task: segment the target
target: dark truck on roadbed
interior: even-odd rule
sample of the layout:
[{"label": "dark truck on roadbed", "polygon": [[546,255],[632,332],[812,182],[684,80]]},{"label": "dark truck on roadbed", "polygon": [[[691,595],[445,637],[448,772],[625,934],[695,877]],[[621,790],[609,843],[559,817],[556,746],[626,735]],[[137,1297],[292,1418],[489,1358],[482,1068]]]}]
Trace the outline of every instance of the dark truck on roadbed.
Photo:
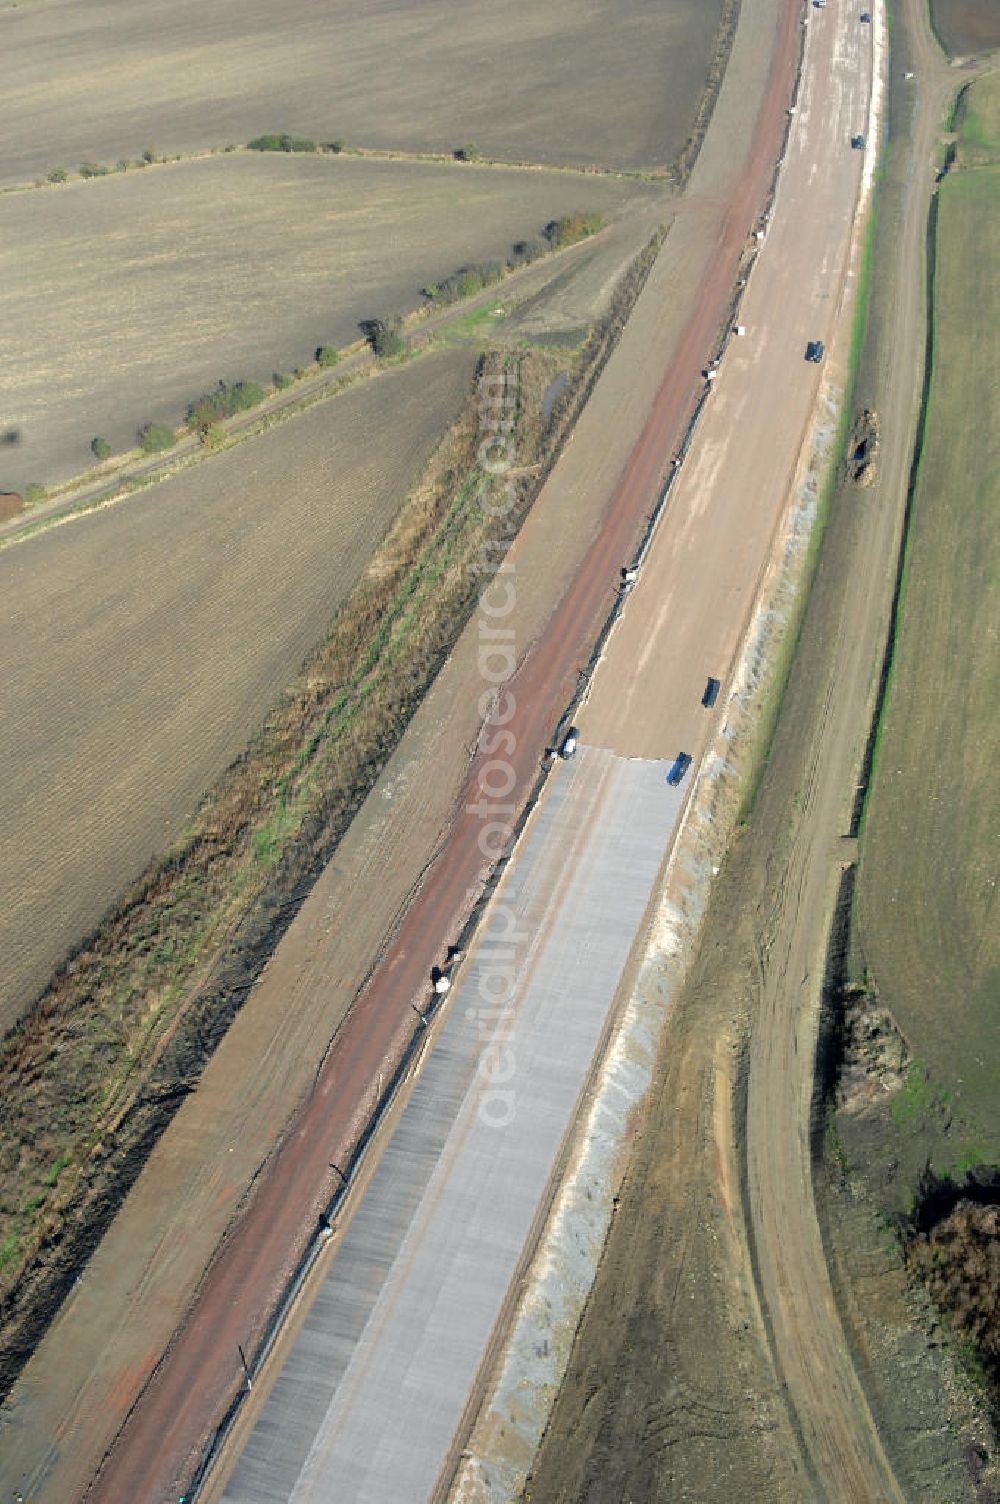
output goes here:
[{"label": "dark truck on roadbed", "polygon": [[682,751],[677,756],[666,775],[666,782],[672,786],[676,786],[680,784],[692,763],[692,755]]}]

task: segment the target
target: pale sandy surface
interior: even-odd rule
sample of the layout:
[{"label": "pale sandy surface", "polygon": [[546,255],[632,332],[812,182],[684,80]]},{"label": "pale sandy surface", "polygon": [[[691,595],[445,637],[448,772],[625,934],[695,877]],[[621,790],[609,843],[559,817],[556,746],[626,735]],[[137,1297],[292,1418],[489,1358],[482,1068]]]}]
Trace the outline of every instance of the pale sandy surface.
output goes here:
[{"label": "pale sandy surface", "polygon": [[[313,1082],[317,1062],[449,818],[479,725],[476,702],[482,686],[474,629],[464,635],[372,795],[205,1072],[201,1088],[180,1110],[71,1298],[13,1393],[4,1469],[31,1472],[39,1498],[73,1498],[88,1479],[138,1389],[158,1358],[204,1267],[280,1129]],[[519,651],[528,649],[585,554],[651,405],[687,315],[706,258],[719,233],[743,163],[731,143],[746,140],[767,69],[777,0],[745,0],[734,82],[709,133],[696,193],[680,214],[616,353],[514,549],[518,584],[516,630]],[[609,599],[621,560],[607,560]]]},{"label": "pale sandy surface", "polygon": [[325,628],[391,522],[438,437],[460,408],[475,362],[471,352],[454,351],[392,372],[119,505],[33,538],[0,554],[0,629],[7,653],[0,693],[0,826],[3,854],[0,863],[0,1024],[8,1027],[61,959],[181,826],[205,787],[238,753]]},{"label": "pale sandy surface", "polygon": [[870,31],[845,17],[835,40],[820,30],[831,18],[823,17],[811,26],[810,47],[824,58],[806,67],[765,251],[754,270],[738,317],[747,335],[730,339],[715,386],[699,424],[696,443],[675,481],[656,543],[607,651],[607,670],[598,675],[580,724],[586,739],[633,756],[674,756],[680,749],[699,754],[708,741],[714,720],[699,704],[709,674],[723,680],[721,704],[785,507],[789,486],[826,372],[802,358],[810,338],[830,343],[840,315],[853,206],[861,181],[863,154],[848,149],[849,133],[867,119],[870,72]]},{"label": "pale sandy surface", "polygon": [[[360,321],[422,306],[421,290],[466,263],[506,259],[516,241],[538,236],[551,219],[579,210],[645,220],[664,188],[610,177],[301,155],[241,153],[165,165],[49,190],[0,196],[0,324],[4,329],[5,358],[0,373],[0,423],[19,432],[19,445],[0,450],[0,489],[20,490],[33,481],[51,485],[91,465],[90,440],[101,434],[117,452],[134,446],[138,427],[147,420],[182,423],[188,402],[224,378],[270,382],[273,373],[309,365],[319,344],[347,345],[360,337]],[[591,311],[587,304],[572,311],[570,325],[579,330]]]},{"label": "pale sandy surface", "polygon": [[134,158],[152,144],[162,152],[243,142],[263,132],[282,131],[369,146],[450,151],[471,140],[488,153],[515,159],[631,166],[669,162],[682,144],[706,73],[721,9],[720,0],[627,0],[550,0],[542,7],[533,0],[465,0],[457,7],[448,0],[373,0],[360,6],[349,0],[251,0],[206,6],[198,0],[180,0],[166,8],[149,0],[35,0],[0,9],[0,49],[8,64],[0,113],[6,181],[43,176],[52,165]]}]

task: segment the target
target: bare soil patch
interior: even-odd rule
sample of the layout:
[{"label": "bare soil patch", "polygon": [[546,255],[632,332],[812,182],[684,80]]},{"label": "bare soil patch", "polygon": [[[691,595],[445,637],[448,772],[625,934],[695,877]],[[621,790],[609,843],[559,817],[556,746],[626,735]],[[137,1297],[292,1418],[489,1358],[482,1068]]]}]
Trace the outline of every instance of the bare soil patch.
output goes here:
[{"label": "bare soil patch", "polygon": [[391,523],[411,483],[460,403],[474,363],[472,352],[454,351],[386,374],[134,498],[17,545],[0,558],[0,619],[8,653],[0,694],[0,824],[4,838],[0,916],[4,1030],[31,1001],[57,964],[180,828],[209,782],[237,755],[325,628]]},{"label": "bare soil patch", "polygon": [[[663,198],[663,188],[608,178],[460,165],[411,163],[325,156],[242,153],[173,164],[39,192],[0,196],[0,317],[9,341],[0,386],[4,420],[19,429],[20,443],[0,453],[0,483],[21,491],[29,482],[53,483],[92,464],[90,440],[101,434],[117,452],[132,447],[139,425],[151,419],[179,424],[188,403],[223,377],[269,382],[274,372],[306,367],[320,344],[342,346],[360,338],[359,321],[420,306],[421,290],[466,263],[506,258],[515,242],[537,236],[548,221],[582,208],[612,219],[645,210]],[[592,309],[576,307],[574,328],[588,325]]]},{"label": "bare soil patch", "polygon": [[113,0],[101,0],[82,9],[64,0],[0,10],[0,44],[10,66],[0,109],[0,131],[11,146],[3,167],[8,181],[45,174],[53,165],[136,157],[151,143],[171,152],[246,140],[272,130],[375,147],[450,151],[467,142],[501,158],[629,167],[670,163],[684,146],[710,63],[723,0],[596,0],[582,9],[574,0],[553,0],[542,8],[528,0],[509,0],[502,8],[483,0],[471,0],[457,8],[446,1],[382,0],[377,7],[303,0],[278,8],[264,0],[206,8],[192,0],[181,0],[150,24],[148,15]]},{"label": "bare soil patch", "polygon": [[964,1352],[953,1341],[925,1288],[913,1278],[899,1242],[890,1232],[866,1188],[863,1173],[845,1167],[834,1151],[824,1167],[817,1167],[817,1194],[827,1255],[834,1270],[841,1315],[856,1359],[883,1424],[890,1433],[911,1504],[939,1504],[944,1498],[955,1504],[996,1504],[1000,1479],[997,1450],[990,1419],[982,1404],[981,1385],[971,1372]]},{"label": "bare soil patch", "polygon": [[879,444],[879,422],[877,413],[869,408],[864,408],[856,415],[849,432],[843,469],[844,475],[856,485],[867,488],[876,479]]},{"label": "bare soil patch", "polygon": [[1000,47],[1000,14],[993,0],[930,0],[935,30],[943,45],[952,57],[959,57]]}]

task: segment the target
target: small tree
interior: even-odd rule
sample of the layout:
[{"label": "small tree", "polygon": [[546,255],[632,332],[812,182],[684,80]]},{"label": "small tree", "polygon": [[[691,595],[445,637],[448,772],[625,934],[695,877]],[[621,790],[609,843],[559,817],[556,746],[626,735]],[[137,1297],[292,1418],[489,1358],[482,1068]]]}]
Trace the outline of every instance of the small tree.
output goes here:
[{"label": "small tree", "polygon": [[516,266],[530,263],[544,255],[551,249],[549,242],[544,236],[538,236],[516,242],[512,248],[512,261]]},{"label": "small tree", "polygon": [[142,161],[148,165],[157,162],[158,158],[156,148],[152,146],[148,146],[142,153]]},{"label": "small tree", "polygon": [[318,363],[321,367],[328,368],[335,366],[339,358],[339,353],[336,347],[329,345],[322,345],[315,351],[315,357]]},{"label": "small tree", "polygon": [[176,440],[175,432],[170,426],[160,423],[151,422],[146,424],[139,430],[138,437],[139,446],[144,453],[151,454],[164,452],[174,447]]},{"label": "small tree", "polygon": [[597,233],[605,224],[604,217],[595,212],[578,211],[548,222],[543,233],[552,248],[564,248]]},{"label": "small tree", "polygon": [[91,450],[95,457],[100,461],[106,460],[111,454],[111,447],[108,441],[103,436],[95,436],[91,442]]},{"label": "small tree", "polygon": [[47,177],[48,182],[53,183],[62,183],[66,181],[68,176],[67,170],[59,165],[49,170]]},{"label": "small tree", "polygon": [[477,160],[480,154],[478,148],[475,144],[470,142],[463,145],[455,149],[453,155],[457,160],[465,162],[471,162]]},{"label": "small tree", "polygon": [[405,353],[406,345],[402,332],[402,320],[399,314],[370,321],[362,326],[368,338],[375,355],[380,359],[390,359]]},{"label": "small tree", "polygon": [[290,374],[282,372],[276,371],[272,377],[273,384],[277,391],[283,390],[293,384],[294,379]]},{"label": "small tree", "polygon": [[192,432],[204,433],[209,427],[216,423],[222,415],[215,396],[210,394],[200,398],[190,404],[186,416],[187,425]]},{"label": "small tree", "polygon": [[345,150],[346,142],[342,139],[336,139],[329,142],[325,143],[325,149],[334,154],[340,154]]}]

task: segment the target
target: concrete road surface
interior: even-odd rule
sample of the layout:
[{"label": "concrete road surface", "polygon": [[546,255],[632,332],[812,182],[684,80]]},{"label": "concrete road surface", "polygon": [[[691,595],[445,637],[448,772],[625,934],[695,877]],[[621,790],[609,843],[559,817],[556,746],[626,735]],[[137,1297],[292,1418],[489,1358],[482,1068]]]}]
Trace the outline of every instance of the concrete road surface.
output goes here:
[{"label": "concrete road surface", "polygon": [[429,1497],[446,1460],[603,1031],[626,961],[682,804],[682,791],[667,784],[663,762],[623,759],[588,747],[557,767],[475,949],[448,1001],[446,1015],[402,1115],[224,1493],[227,1504],[313,1504],[335,1497],[339,1504],[401,1504]]}]

